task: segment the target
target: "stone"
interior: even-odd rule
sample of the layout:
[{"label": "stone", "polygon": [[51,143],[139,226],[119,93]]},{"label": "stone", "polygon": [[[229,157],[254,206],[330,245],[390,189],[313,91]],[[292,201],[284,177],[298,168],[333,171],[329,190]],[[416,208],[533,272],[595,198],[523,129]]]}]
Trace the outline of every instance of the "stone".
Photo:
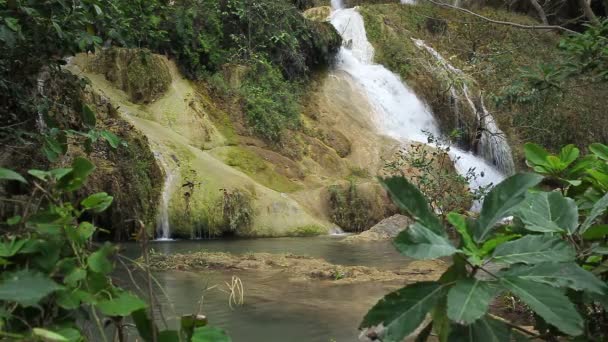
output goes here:
[{"label": "stone", "polygon": [[404,215],[396,214],[381,221],[370,229],[359,234],[350,236],[344,239],[344,242],[361,242],[385,240],[391,239],[395,237],[412,223],[412,220]]}]

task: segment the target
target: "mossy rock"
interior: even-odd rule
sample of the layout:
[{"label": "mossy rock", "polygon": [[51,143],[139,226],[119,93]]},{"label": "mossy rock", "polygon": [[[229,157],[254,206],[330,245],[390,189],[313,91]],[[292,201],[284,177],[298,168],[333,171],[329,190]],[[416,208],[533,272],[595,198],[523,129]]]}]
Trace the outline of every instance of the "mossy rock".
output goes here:
[{"label": "mossy rock", "polygon": [[361,232],[370,228],[383,219],[397,213],[397,208],[393,205],[384,189],[376,182],[356,183],[353,181],[333,185],[327,188],[327,204],[331,221],[341,227],[344,231],[351,232]]},{"label": "mossy rock", "polygon": [[90,71],[104,74],[107,80],[114,84],[116,87],[126,92],[133,103],[150,103],[165,93],[171,84],[171,73],[163,58],[158,55],[153,54],[147,50],[137,49],[111,48],[106,50],[101,51],[90,65]]},{"label": "mossy rock", "polygon": [[321,7],[316,7],[308,9],[303,13],[304,17],[310,20],[322,22],[327,21],[330,15],[332,10],[330,6],[323,6]]}]

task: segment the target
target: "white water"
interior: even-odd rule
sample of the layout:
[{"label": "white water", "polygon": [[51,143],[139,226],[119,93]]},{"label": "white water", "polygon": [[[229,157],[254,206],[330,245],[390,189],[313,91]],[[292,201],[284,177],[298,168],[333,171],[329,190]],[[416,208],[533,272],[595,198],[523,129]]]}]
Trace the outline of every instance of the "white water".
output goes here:
[{"label": "white water", "polygon": [[[462,85],[459,90],[462,95],[460,97],[457,90],[454,86],[450,88],[452,98],[457,102],[465,102],[476,115],[481,129],[478,152],[485,160],[493,164],[501,171],[506,174],[512,174],[515,168],[511,149],[504,133],[498,126],[494,118],[484,105],[483,101],[483,97],[480,97],[480,104],[476,105],[466,83],[461,81]],[[459,69],[454,67],[446,60],[434,49],[421,40],[413,39],[414,43],[420,48],[424,49],[438,61],[440,66],[447,72],[464,79],[467,76]],[[456,102],[456,114],[459,115]]]},{"label": "white water", "polygon": [[[438,126],[430,110],[399,77],[381,65],[373,63],[374,50],[366,36],[363,18],[355,8],[344,9],[341,0],[332,0],[333,11],[330,19],[332,24],[343,37],[344,45],[339,52],[337,58],[336,68],[347,73],[362,87],[375,111],[372,118],[382,133],[402,141],[427,143],[427,135],[423,132],[428,132],[436,136],[440,134]],[[483,175],[472,181],[470,185],[474,189],[491,183],[497,184],[505,177],[481,158],[470,153],[452,147],[450,155],[458,172],[464,175],[471,169],[475,169],[475,173]]]},{"label": "white water", "polygon": [[156,230],[157,232],[157,240],[162,241],[171,241],[171,235],[169,217],[169,206],[171,198],[171,191],[173,187],[173,184],[176,178],[174,172],[165,161],[159,153],[154,153],[165,171],[165,178],[162,195],[161,194],[160,212],[158,217]]}]

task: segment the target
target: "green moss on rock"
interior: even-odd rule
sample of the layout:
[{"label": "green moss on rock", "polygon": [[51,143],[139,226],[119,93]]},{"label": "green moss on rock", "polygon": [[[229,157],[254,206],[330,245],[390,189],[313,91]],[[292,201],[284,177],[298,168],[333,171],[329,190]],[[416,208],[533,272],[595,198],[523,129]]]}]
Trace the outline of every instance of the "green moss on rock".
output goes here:
[{"label": "green moss on rock", "polygon": [[147,50],[118,48],[112,48],[99,52],[95,59],[90,65],[91,71],[104,74],[106,79],[125,92],[129,95],[132,102],[137,103],[148,103],[153,101],[166,92],[171,82],[171,74],[168,67],[162,58],[158,55],[153,54]]}]

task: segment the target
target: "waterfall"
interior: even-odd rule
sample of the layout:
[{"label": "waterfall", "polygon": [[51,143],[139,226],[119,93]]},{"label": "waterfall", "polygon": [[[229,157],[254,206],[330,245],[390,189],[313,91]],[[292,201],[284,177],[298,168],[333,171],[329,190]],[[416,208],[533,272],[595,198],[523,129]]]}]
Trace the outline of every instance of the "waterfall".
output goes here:
[{"label": "waterfall", "polygon": [[[372,118],[381,132],[403,142],[416,142],[427,143],[427,132],[439,137],[440,131],[430,110],[399,77],[381,65],[373,63],[374,50],[367,38],[363,19],[356,9],[345,9],[335,5],[336,1],[332,1],[334,10],[331,16],[331,23],[342,36],[344,43],[337,56],[336,69],[348,73],[363,89],[374,111]],[[452,147],[449,153],[455,165],[456,170],[461,174],[465,174],[472,168],[483,177],[473,180],[470,185],[474,189],[491,183],[495,184],[503,180],[503,175],[483,159],[471,153]],[[488,119],[489,125],[494,122]]]},{"label": "waterfall", "polygon": [[162,166],[165,172],[165,177],[163,189],[161,197],[160,210],[158,217],[156,230],[157,234],[157,240],[171,240],[170,224],[169,219],[169,206],[171,198],[171,191],[176,178],[174,171],[170,169],[169,165],[164,160],[160,153],[155,152],[155,156]]},{"label": "waterfall", "polygon": [[[458,91],[453,85],[450,89],[452,99],[457,103],[463,96],[466,103],[477,117],[478,124],[480,128],[480,137],[478,143],[478,153],[486,160],[494,165],[505,174],[512,174],[515,168],[511,150],[505,135],[503,131],[498,127],[494,118],[484,105],[483,99],[480,95],[480,103],[476,105],[471,94],[466,82],[459,82],[461,85],[459,90],[462,96],[458,96]],[[416,39],[412,39],[416,46],[425,50],[438,61],[439,65],[447,72],[460,78],[466,80],[466,75],[459,69],[454,67],[446,60],[434,49],[421,40]],[[456,114],[459,115],[457,108]]]},{"label": "waterfall", "polygon": [[331,8],[335,10],[340,9],[344,7],[343,0],[331,0]]}]

